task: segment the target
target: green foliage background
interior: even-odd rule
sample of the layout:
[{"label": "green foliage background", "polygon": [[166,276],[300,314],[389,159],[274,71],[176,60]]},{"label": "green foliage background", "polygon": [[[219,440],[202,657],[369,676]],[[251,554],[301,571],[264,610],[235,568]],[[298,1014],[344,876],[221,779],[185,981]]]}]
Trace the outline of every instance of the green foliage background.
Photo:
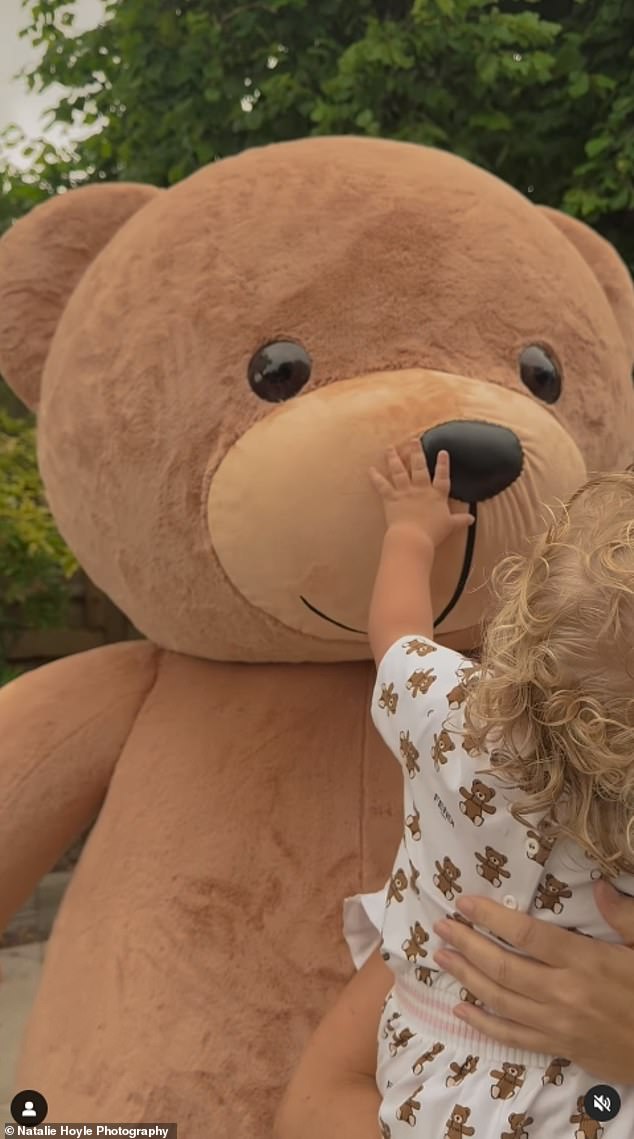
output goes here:
[{"label": "green foliage background", "polygon": [[[0,159],[0,231],[50,194],[89,180],[137,180],[167,187],[204,164],[253,146],[314,134],[362,134],[393,137],[447,148],[481,165],[540,202],[562,208],[596,226],[634,267],[634,1],[626,0],[246,0],[105,0],[103,24],[86,32],[76,30],[76,0],[25,0],[25,34],[42,57],[24,79],[37,91],[62,84],[62,97],[51,97],[51,119],[81,129],[82,140],[57,149],[46,139],[22,149],[29,169],[16,169],[6,148],[21,142],[15,128],[4,130],[5,153]],[[14,559],[16,540],[27,594],[36,568],[45,583],[69,567],[67,551],[56,541],[30,463],[33,443],[5,418],[0,425],[0,452],[7,471],[16,459],[16,437],[20,442],[25,488],[13,490],[0,518],[0,583],[7,580],[7,552]],[[40,534],[26,543],[18,530],[22,510]]]},{"label": "green foliage background", "polygon": [[634,10],[632,0],[360,0],[173,0],[106,0],[102,26],[76,34],[74,0],[25,0],[28,37],[44,54],[27,79],[38,90],[62,83],[67,92],[53,104],[55,121],[82,127],[89,136],[61,156],[48,143],[31,150],[32,176],[25,178],[5,168],[10,198],[2,203],[5,216],[25,211],[38,198],[83,177],[140,180],[168,186],[208,162],[248,147],[310,134],[353,133],[390,136],[448,148],[488,168],[521,190],[591,221],[615,240],[630,263],[634,263]]},{"label": "green foliage background", "polygon": [[45,502],[35,456],[35,430],[33,424],[26,418],[13,418],[0,408],[0,684],[12,678],[14,672],[6,662],[14,635],[23,627],[44,627],[57,624],[64,616],[66,598],[66,583],[76,569],[76,562],[58,534]]}]

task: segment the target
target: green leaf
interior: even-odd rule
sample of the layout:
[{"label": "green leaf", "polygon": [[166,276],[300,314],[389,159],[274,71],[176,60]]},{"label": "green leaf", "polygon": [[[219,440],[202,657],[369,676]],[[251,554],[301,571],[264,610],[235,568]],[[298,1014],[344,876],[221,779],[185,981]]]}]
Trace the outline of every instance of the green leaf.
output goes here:
[{"label": "green leaf", "polygon": [[601,154],[612,145],[612,138],[605,136],[601,136],[590,140],[585,144],[585,152],[589,158],[594,158]]},{"label": "green leaf", "polygon": [[367,133],[373,133],[376,128],[376,121],[373,114],[370,110],[367,109],[360,112],[356,117],[355,121],[357,126]]},{"label": "green leaf", "polygon": [[496,79],[500,69],[500,61],[495,55],[481,56],[477,63],[478,74],[481,81],[487,86],[492,85]]},{"label": "green leaf", "polygon": [[591,85],[595,90],[611,92],[615,90],[618,85],[617,81],[614,77],[602,74],[598,74],[591,77]]},{"label": "green leaf", "polygon": [[574,39],[570,38],[563,43],[556,56],[556,65],[558,73],[564,75],[579,71],[579,66],[583,59],[579,45]]},{"label": "green leaf", "polygon": [[167,172],[167,182],[169,186],[182,180],[187,176],[189,172],[186,166],[183,162],[178,162],[171,166]]},{"label": "green leaf", "polygon": [[590,80],[588,74],[583,72],[576,72],[571,78],[568,88],[568,92],[571,98],[576,99],[580,98],[587,94],[590,88]]},{"label": "green leaf", "polygon": [[492,111],[488,112],[480,112],[470,116],[469,122],[472,127],[481,128],[486,131],[497,132],[506,132],[512,130],[513,126],[512,121],[508,115],[501,111]]}]

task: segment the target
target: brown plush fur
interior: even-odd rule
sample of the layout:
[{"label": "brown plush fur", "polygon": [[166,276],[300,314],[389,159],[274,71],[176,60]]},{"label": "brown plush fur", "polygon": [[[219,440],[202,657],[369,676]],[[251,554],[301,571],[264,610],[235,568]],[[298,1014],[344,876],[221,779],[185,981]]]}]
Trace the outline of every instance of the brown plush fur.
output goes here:
[{"label": "brown plush fur", "polygon": [[[276,1098],[310,1029],[351,969],[340,934],[343,895],[381,885],[388,873],[399,830],[398,774],[367,722],[373,671],[363,630],[382,531],[381,513],[366,476],[384,448],[449,420],[482,420],[512,428],[523,446],[524,470],[512,487],[480,506],[474,563],[468,588],[437,634],[446,644],[475,648],[491,569],[503,552],[522,549],[541,524],[544,502],[570,494],[591,470],[621,467],[632,460],[634,289],[614,250],[584,226],[533,205],[502,183],[453,156],[404,144],[350,138],[309,140],[249,152],[207,168],[170,190],[101,186],[60,196],[18,223],[0,243],[0,368],[23,399],[38,410],[40,465],[58,525],[91,576],[128,614],[149,641],[69,660],[21,679],[0,693],[0,803],[0,919],[4,920],[101,805],[99,817],[55,926],[18,1076],[19,1086],[43,1088],[54,1120],[178,1120],[186,1138],[268,1136]],[[247,383],[248,361],[260,346],[279,339],[300,341],[314,360],[311,381],[299,396],[279,406],[258,400]],[[549,407],[531,395],[519,379],[518,355],[528,343],[548,347],[565,373],[561,400]],[[462,565],[464,536],[441,550],[433,582],[436,611],[451,597]],[[359,633],[340,629],[306,608],[302,597]]]}]

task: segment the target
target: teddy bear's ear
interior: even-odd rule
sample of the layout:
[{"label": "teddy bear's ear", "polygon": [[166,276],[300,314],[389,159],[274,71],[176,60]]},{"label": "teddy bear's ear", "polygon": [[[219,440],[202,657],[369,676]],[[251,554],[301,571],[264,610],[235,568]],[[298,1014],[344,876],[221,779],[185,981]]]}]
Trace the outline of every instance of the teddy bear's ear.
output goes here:
[{"label": "teddy bear's ear", "polygon": [[57,195],[34,209],[7,231],[0,242],[0,372],[26,406],[36,410],[39,401],[41,377],[51,342],[63,311],[72,293],[88,266],[127,220],[160,191],[151,186],[121,183],[117,184],[95,184]]},{"label": "teddy bear's ear", "polygon": [[562,232],[575,247],[593,271],[610,303],[629,353],[634,364],[634,286],[630,273],[612,245],[587,225],[555,209],[549,207],[539,206],[540,211]]}]

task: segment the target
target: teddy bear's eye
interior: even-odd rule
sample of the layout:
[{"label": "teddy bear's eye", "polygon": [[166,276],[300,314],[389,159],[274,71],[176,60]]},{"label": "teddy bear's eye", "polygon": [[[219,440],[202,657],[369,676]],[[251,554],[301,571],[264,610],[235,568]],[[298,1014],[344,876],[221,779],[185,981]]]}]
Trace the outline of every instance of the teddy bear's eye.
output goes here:
[{"label": "teddy bear's eye", "polygon": [[269,402],[282,402],[296,395],[307,382],[310,377],[312,366],[311,358],[300,344],[288,341],[280,341],[263,346],[253,355],[248,368],[248,378],[251,388],[258,397]]},{"label": "teddy bear's eye", "polygon": [[537,398],[546,403],[553,404],[559,399],[561,392],[561,375],[558,366],[547,352],[541,347],[537,345],[530,345],[523,349],[520,355],[519,362],[521,379],[526,386]]}]

